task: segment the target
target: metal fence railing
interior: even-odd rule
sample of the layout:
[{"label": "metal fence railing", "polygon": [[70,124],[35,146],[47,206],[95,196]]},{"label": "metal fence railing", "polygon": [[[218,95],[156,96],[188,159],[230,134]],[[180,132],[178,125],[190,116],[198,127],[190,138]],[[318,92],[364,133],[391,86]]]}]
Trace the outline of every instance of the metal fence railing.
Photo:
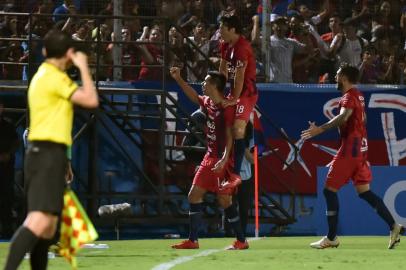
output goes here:
[{"label": "metal fence railing", "polygon": [[[200,7],[189,1],[168,0],[164,1],[134,1],[124,0],[108,1],[104,0],[82,1],[71,0],[66,2],[71,3],[65,10],[61,7],[61,1],[24,1],[20,0],[11,5],[0,5],[0,19],[4,26],[0,31],[0,79],[13,80],[28,80],[38,65],[43,59],[41,52],[41,41],[47,31],[54,27],[62,29],[71,34],[75,40],[80,40],[91,53],[90,58],[99,69],[94,69],[95,80],[137,80],[141,68],[142,53],[136,41],[141,38],[148,38],[149,33],[156,27],[160,28],[162,50],[160,61],[166,52],[168,66],[178,65],[184,69],[183,74],[191,82],[201,81],[208,68],[217,68],[220,59],[218,48],[219,37],[216,33],[218,26],[218,18],[222,15],[232,13],[240,14],[241,21],[248,22],[247,28],[251,19],[246,16],[246,8],[237,0],[234,7],[227,6],[225,1],[201,1]],[[122,37],[122,28],[128,29],[129,35]],[[197,33],[196,29],[199,24],[203,25],[203,32]],[[258,60],[262,61],[260,48],[257,48]],[[121,54],[120,47],[128,51]],[[123,72],[127,75],[120,79]],[[145,32],[146,27],[150,30]]]}]

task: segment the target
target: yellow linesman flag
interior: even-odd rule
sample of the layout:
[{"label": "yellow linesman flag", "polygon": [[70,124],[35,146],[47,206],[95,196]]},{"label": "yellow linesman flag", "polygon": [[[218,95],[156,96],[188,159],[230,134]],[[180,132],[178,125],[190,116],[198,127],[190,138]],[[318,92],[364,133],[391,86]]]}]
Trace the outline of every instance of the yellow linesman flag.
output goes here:
[{"label": "yellow linesman flag", "polygon": [[75,256],[81,247],[83,245],[97,239],[98,235],[94,227],[76,196],[72,190],[66,188],[64,195],[64,207],[62,213],[61,227],[60,248],[59,252],[61,256],[64,256],[70,263],[73,269],[77,269],[77,262]]}]

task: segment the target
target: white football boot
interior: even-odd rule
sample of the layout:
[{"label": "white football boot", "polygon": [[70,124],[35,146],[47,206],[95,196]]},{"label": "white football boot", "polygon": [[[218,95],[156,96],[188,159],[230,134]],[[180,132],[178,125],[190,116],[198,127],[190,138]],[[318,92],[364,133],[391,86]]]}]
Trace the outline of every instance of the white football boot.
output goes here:
[{"label": "white football boot", "polygon": [[400,224],[395,224],[393,229],[390,232],[390,239],[388,247],[388,249],[394,249],[396,245],[400,243],[400,236],[405,232],[405,228]]},{"label": "white football boot", "polygon": [[316,242],[311,243],[310,246],[310,247],[318,249],[333,248],[337,248],[339,245],[340,244],[338,239],[337,237],[332,241],[327,238],[327,236],[324,236],[323,238]]}]

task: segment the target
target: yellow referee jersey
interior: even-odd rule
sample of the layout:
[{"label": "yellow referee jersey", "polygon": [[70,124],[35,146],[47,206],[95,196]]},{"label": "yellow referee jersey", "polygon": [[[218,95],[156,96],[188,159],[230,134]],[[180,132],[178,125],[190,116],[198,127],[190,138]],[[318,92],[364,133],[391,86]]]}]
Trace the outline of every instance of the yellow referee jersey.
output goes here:
[{"label": "yellow referee jersey", "polygon": [[30,116],[30,130],[28,140],[33,141],[49,141],[64,144],[68,146],[72,144],[73,105],[70,100],[71,96],[77,88],[77,84],[70,79],[67,74],[51,64],[44,62],[39,68],[31,82],[28,91],[28,100]]}]

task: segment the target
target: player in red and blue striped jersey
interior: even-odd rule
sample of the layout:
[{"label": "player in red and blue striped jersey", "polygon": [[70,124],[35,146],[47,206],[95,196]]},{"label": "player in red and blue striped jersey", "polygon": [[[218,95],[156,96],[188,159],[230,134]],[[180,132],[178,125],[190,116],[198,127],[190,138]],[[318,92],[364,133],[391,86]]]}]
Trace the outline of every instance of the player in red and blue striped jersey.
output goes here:
[{"label": "player in red and blue striped jersey", "polygon": [[[201,106],[207,114],[207,132],[206,136],[207,140],[207,152],[196,173],[188,197],[190,205],[189,218],[190,216],[190,230],[189,239],[181,242],[172,246],[172,248],[179,249],[195,249],[199,248],[198,239],[198,233],[201,222],[201,218],[203,209],[203,198],[205,193],[209,191],[217,194],[217,198],[220,205],[224,210],[226,217],[233,228],[237,238],[235,242],[231,245],[229,249],[248,249],[248,243],[242,230],[239,214],[235,204],[232,203],[232,196],[235,192],[235,186],[228,184],[233,164],[230,154],[232,149],[232,139],[231,128],[234,118],[234,106],[223,107],[222,103],[225,98],[223,92],[226,82],[225,76],[219,72],[215,71],[209,72],[202,84],[204,96],[198,95],[196,91],[186,82],[181,78],[179,68],[173,67],[170,71],[171,75],[180,86],[188,98],[193,102]],[[226,163],[219,167],[215,165],[225,156]]]},{"label": "player in red and blue striped jersey", "polygon": [[341,147],[331,163],[323,193],[325,197],[327,205],[327,218],[329,229],[328,235],[316,242],[310,244],[311,247],[321,249],[331,247],[338,247],[339,243],[337,236],[338,213],[339,205],[337,193],[340,188],[352,180],[359,197],[367,202],[375,209],[377,213],[387,224],[390,230],[390,239],[388,248],[393,249],[396,244],[400,242],[400,236],[404,231],[404,227],[396,222],[381,198],[370,190],[370,183],[372,179],[371,171],[367,156],[368,146],[366,125],[365,102],[363,94],[353,85],[357,82],[359,76],[359,72],[357,68],[344,64],[340,68],[337,72],[336,78],[338,89],[343,95],[339,103],[339,114],[328,122],[320,126],[316,126],[314,122],[309,122],[310,126],[307,130],[302,131],[302,138],[307,139],[311,138],[328,130],[334,128],[339,128],[341,140]]}]

